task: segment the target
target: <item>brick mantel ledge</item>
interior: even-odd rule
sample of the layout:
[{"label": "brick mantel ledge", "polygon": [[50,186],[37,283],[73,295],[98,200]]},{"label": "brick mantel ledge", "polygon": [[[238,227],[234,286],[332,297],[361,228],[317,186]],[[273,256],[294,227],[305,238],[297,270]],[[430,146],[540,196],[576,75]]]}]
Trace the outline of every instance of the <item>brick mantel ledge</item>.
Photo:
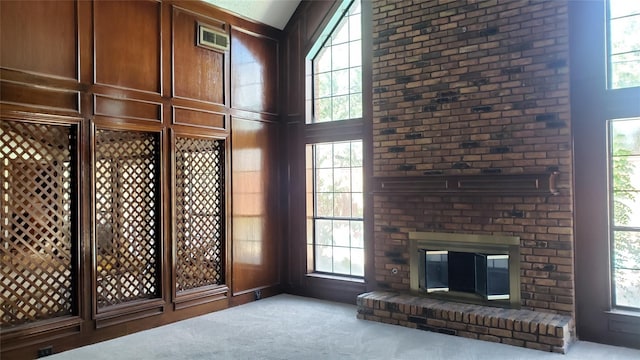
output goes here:
[{"label": "brick mantel ledge", "polygon": [[556,187],[556,180],[560,173],[554,171],[546,173],[500,174],[447,175],[432,175],[397,177],[374,177],[374,193],[382,193],[399,194],[403,193],[414,194],[451,194],[485,196],[493,195],[508,196],[543,196],[558,195],[559,191]]},{"label": "brick mantel ledge", "polygon": [[573,320],[568,316],[558,314],[525,310],[507,309],[437,300],[409,294],[383,291],[375,291],[358,295],[357,302],[358,319],[363,319],[470,338],[501,343],[556,353],[565,353],[572,340]]}]

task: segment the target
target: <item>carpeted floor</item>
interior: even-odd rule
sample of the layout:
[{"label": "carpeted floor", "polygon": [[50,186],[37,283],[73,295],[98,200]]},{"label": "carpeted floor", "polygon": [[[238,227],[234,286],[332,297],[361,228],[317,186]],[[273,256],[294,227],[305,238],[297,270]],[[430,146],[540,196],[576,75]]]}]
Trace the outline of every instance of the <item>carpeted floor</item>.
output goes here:
[{"label": "carpeted floor", "polygon": [[348,305],[288,295],[280,295],[112,340],[76,349],[48,357],[52,360],[76,359],[109,360],[142,359],[384,359],[514,359],[597,360],[640,359],[640,350],[636,350],[578,341],[570,349],[567,355],[556,354],[400,327],[356,319],[356,306]]}]

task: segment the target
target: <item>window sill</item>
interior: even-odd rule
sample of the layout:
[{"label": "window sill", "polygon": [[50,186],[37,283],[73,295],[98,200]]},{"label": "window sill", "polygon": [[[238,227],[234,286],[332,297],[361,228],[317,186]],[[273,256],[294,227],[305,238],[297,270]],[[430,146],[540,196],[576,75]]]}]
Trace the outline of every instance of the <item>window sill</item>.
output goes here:
[{"label": "window sill", "polygon": [[342,281],[354,283],[359,283],[363,284],[365,283],[364,278],[358,278],[343,276],[327,274],[319,273],[309,273],[305,275],[309,278],[314,278],[325,279]]},{"label": "window sill", "polygon": [[627,310],[619,309],[613,309],[609,311],[604,312],[610,315],[618,316],[622,316],[629,317],[640,320],[640,310],[638,311]]},{"label": "window sill", "polygon": [[612,309],[614,310],[604,312],[608,315],[608,330],[614,332],[630,334],[634,335],[640,335],[640,312],[632,311],[628,310]]}]

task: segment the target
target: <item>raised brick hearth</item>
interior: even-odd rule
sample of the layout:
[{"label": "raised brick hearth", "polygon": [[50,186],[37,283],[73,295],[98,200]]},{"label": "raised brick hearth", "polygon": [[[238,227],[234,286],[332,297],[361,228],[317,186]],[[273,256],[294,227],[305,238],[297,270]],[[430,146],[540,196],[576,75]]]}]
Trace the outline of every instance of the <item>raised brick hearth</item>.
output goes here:
[{"label": "raised brick hearth", "polygon": [[438,300],[392,292],[376,291],[360,295],[357,300],[358,318],[448,334],[552,352],[565,353],[571,341],[572,318],[568,316],[527,310],[506,309]]}]

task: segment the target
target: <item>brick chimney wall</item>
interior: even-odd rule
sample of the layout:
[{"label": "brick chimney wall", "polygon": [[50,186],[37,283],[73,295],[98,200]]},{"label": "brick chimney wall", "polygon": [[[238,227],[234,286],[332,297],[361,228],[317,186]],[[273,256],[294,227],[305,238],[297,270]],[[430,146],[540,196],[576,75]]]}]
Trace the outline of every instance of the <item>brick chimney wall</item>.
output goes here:
[{"label": "brick chimney wall", "polygon": [[512,235],[521,238],[521,273],[522,307],[528,309],[574,315],[572,174],[569,92],[569,67],[568,4],[566,0],[491,0],[487,1],[423,0],[373,0],[373,120],[374,176],[430,176],[464,174],[505,174],[559,172],[559,196],[479,196],[422,194],[418,195],[378,194],[374,196],[376,285],[380,289],[409,290],[408,232],[415,231]]}]

